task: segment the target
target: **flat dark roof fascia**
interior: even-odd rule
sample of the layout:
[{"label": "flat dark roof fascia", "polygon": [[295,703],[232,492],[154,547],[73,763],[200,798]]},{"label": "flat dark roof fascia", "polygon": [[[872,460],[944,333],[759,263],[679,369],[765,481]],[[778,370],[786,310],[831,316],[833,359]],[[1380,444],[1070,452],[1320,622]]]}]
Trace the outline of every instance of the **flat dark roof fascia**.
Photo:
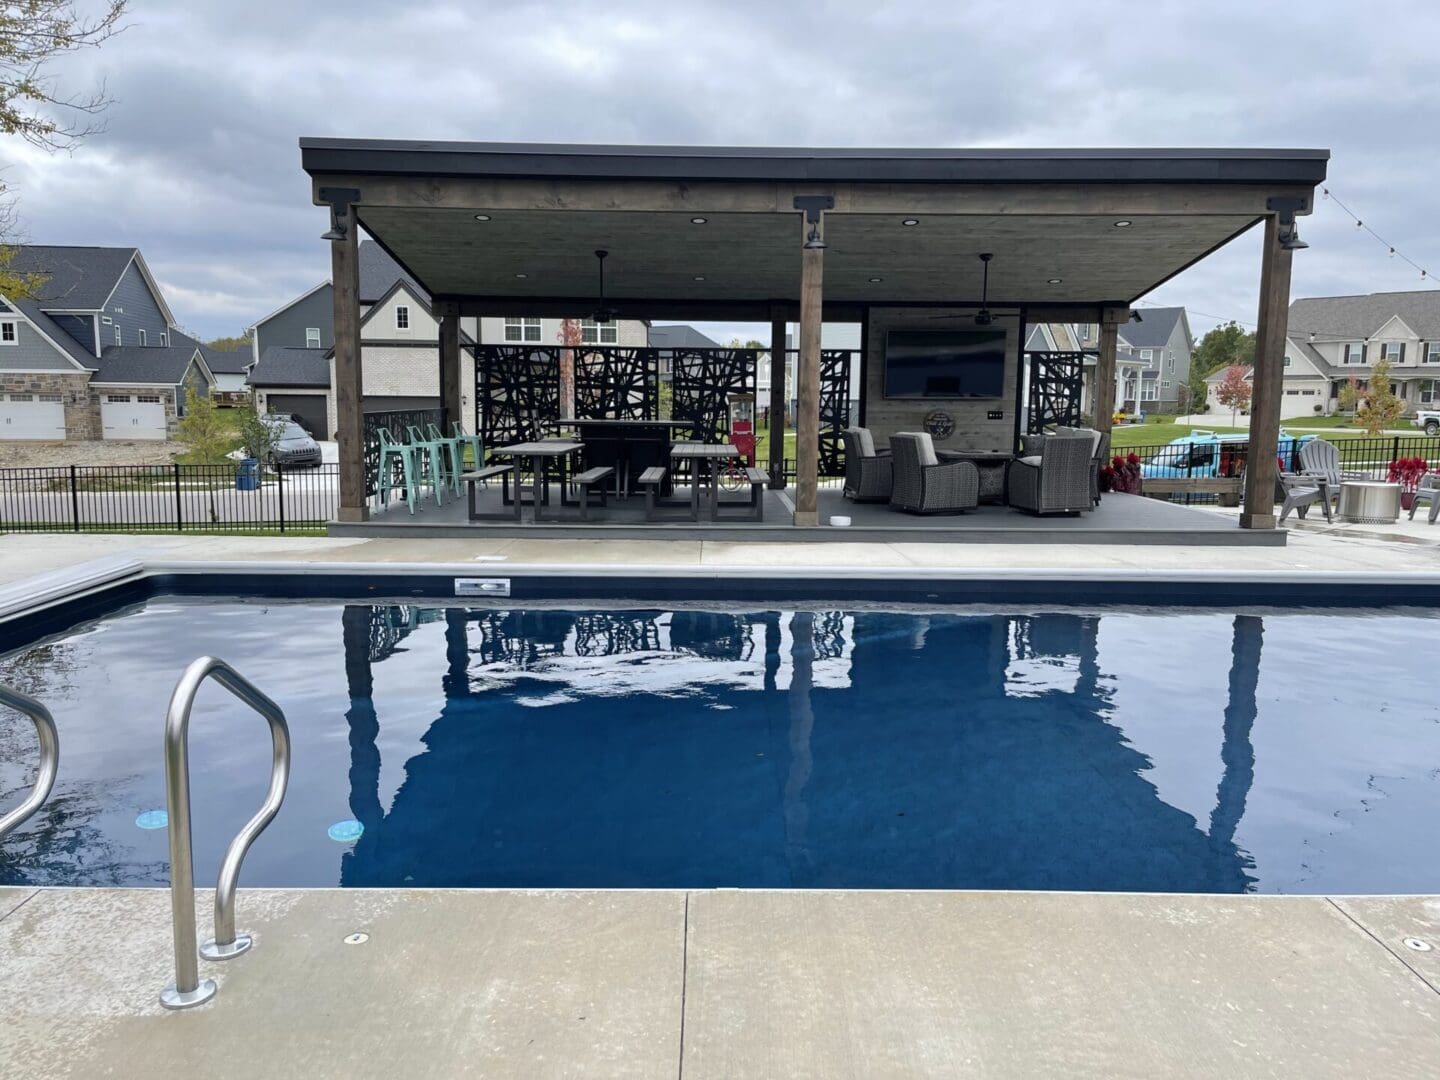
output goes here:
[{"label": "flat dark roof fascia", "polygon": [[416,176],[666,180],[732,180],[770,182],[997,183],[1177,183],[1315,185],[1326,179],[1328,149],[1119,149],[884,149],[650,146],[445,142],[319,138],[300,138],[302,166],[308,174],[362,174]]}]

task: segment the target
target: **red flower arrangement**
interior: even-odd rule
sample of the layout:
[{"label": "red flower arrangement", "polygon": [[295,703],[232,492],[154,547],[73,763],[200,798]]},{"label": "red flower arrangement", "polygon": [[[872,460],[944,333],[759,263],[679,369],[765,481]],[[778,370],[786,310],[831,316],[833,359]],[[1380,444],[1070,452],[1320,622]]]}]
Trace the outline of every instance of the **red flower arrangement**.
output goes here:
[{"label": "red flower arrangement", "polygon": [[1140,457],[1132,451],[1128,456],[1115,455],[1112,459],[1111,464],[1101,469],[1099,475],[1099,485],[1102,492],[1114,492],[1139,495],[1141,491]]},{"label": "red flower arrangement", "polygon": [[1416,456],[1411,458],[1401,458],[1389,463],[1387,480],[1391,483],[1398,483],[1401,487],[1401,499],[1402,509],[1408,511],[1413,505],[1416,491],[1422,478],[1428,471],[1428,464],[1424,458]]}]

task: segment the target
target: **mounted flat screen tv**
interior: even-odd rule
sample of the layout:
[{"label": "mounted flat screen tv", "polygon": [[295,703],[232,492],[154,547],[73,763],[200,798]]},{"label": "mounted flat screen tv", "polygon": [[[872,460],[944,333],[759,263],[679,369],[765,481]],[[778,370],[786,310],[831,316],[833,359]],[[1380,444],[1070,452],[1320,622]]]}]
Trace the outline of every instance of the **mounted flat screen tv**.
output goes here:
[{"label": "mounted flat screen tv", "polygon": [[1004,396],[1004,381],[1006,334],[1004,329],[930,331],[898,330],[889,332],[886,345],[884,373],[884,397],[897,399],[956,398],[1000,398]]}]

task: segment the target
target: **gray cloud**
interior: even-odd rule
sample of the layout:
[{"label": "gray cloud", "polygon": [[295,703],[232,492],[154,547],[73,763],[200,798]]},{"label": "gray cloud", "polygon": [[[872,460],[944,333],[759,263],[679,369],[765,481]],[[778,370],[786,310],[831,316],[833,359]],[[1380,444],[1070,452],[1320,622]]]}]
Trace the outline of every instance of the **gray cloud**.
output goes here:
[{"label": "gray cloud", "polygon": [[[902,146],[1326,146],[1334,151],[1331,174],[1336,191],[1402,249],[1440,274],[1440,160],[1432,136],[1440,127],[1440,82],[1434,60],[1440,9],[1425,0],[1311,4],[1131,2],[811,3],[634,3],[606,6],[590,1],[413,7],[363,2],[321,7],[297,3],[197,4],[136,3],[132,27],[100,53],[74,59],[63,75],[81,86],[103,77],[117,99],[107,130],[70,157],[49,158],[0,142],[6,182],[20,191],[26,231],[36,242],[137,244],[165,285],[181,321],[206,335],[235,331],[328,274],[322,212],[310,206],[295,141],[301,134],[491,140]],[[1321,203],[1302,229],[1312,248],[1296,259],[1295,295],[1425,287],[1417,275],[1355,229],[1331,204]],[[1257,287],[1257,237],[1249,235],[1157,291],[1153,299],[1253,322]]]}]

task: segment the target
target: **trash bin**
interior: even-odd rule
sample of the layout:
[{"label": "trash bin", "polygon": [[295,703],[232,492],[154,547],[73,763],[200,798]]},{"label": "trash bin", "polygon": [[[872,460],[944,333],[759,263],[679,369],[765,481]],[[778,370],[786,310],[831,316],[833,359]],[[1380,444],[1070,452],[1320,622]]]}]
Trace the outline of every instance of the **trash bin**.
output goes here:
[{"label": "trash bin", "polygon": [[250,491],[259,490],[260,484],[259,463],[257,459],[251,458],[244,458],[240,462],[236,477],[236,490]]}]

